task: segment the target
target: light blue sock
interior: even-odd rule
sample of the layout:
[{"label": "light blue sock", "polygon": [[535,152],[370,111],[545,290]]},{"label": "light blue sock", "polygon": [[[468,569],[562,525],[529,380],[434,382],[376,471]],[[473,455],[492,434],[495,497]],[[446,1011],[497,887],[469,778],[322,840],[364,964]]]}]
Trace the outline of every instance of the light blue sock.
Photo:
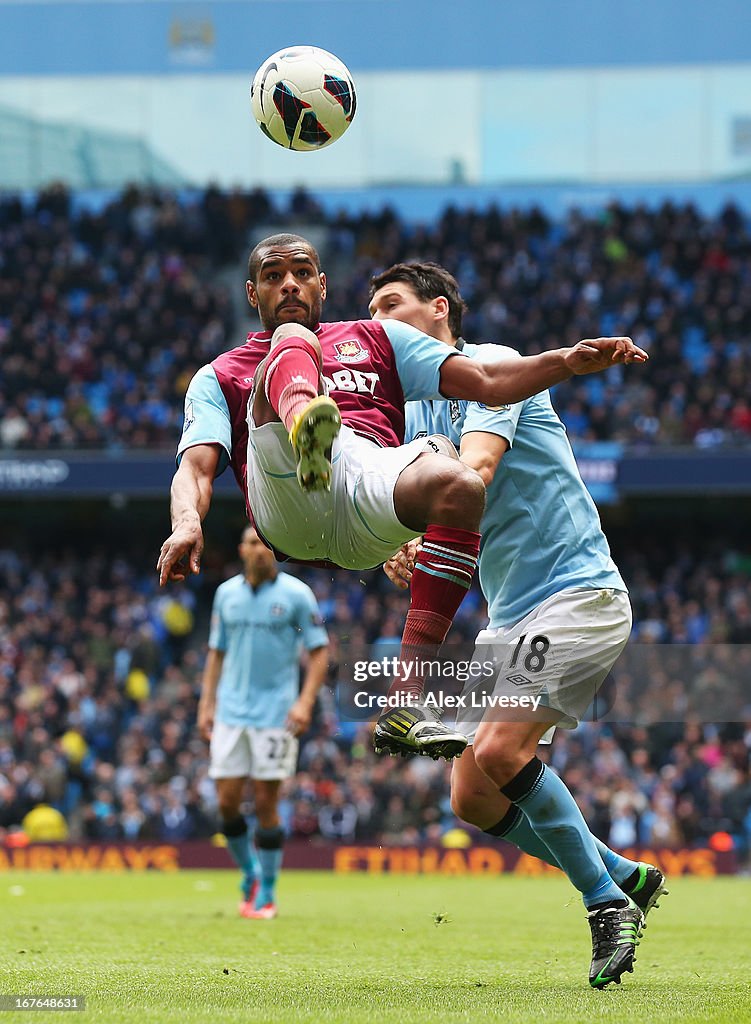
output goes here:
[{"label": "light blue sock", "polygon": [[243,879],[241,886],[247,900],[251,888],[259,874],[259,863],[248,833],[247,825],[244,818],[240,817],[223,823],[223,831],[227,841],[227,847],[233,860],[243,873]]},{"label": "light blue sock", "polygon": [[263,828],[259,826],[256,830],[255,838],[260,866],[261,882],[256,902],[256,909],[275,902],[275,889],[282,862],[283,852],[284,833],[281,827]]},{"label": "light blue sock", "polygon": [[573,797],[561,779],[535,756],[501,791],[527,816],[532,827],[576,888],[580,891],[587,908],[597,904],[626,898],[606,868],[597,846]]},{"label": "light blue sock", "polygon": [[512,804],[509,810],[497,824],[483,831],[492,836],[504,839],[516,846],[525,853],[535,857],[555,867],[560,868],[560,864],[549,848],[537,834],[526,816],[516,805]]},{"label": "light blue sock", "polygon": [[[513,814],[508,814],[493,828],[486,830],[487,834],[503,838],[515,845],[524,852],[558,868],[562,868],[556,857],[534,830],[527,816],[516,806],[512,805]],[[619,855],[594,835],[594,841],[603,862],[611,878],[620,886],[638,869],[638,863]]]},{"label": "light blue sock", "polygon": [[608,872],[615,882],[620,886],[638,869],[638,862],[633,861],[615,852],[599,839],[594,837],[597,848]]}]

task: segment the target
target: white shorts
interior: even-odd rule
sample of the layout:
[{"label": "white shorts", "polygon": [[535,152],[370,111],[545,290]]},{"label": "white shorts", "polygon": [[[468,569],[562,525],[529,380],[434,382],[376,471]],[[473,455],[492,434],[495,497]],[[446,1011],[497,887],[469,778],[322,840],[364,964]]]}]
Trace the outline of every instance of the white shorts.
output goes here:
[{"label": "white shorts", "polygon": [[299,742],[285,728],[258,728],[230,725],[215,721],[211,736],[209,777],[214,779],[233,778],[248,778],[265,781],[285,779],[295,774]]},{"label": "white shorts", "polygon": [[247,483],[255,524],[268,543],[291,558],[303,560],[325,560],[347,569],[367,569],[380,565],[417,534],[398,520],[394,506],[394,489],[400,473],[425,450],[436,451],[436,445],[431,438],[420,438],[398,448],[382,448],[343,425],[332,447],[333,476],[331,490],[311,493],[302,492],[296,477],[296,459],[283,424],[275,422],[256,427],[249,416],[249,437],[247,467]]},{"label": "white shorts", "polygon": [[[562,715],[556,725],[570,729],[575,728],[626,645],[631,630],[632,616],[628,594],[617,590],[576,588],[565,590],[550,597],[519,622],[509,627],[482,630],[477,636],[473,660],[480,663],[495,660],[493,677],[466,685],[463,695],[468,703],[478,704],[478,708],[460,708],[455,726],[472,740],[481,721],[508,721],[508,713],[498,710],[481,694],[510,699],[517,697],[540,697],[540,706],[550,708]],[[553,725],[542,738],[540,743],[550,743],[555,729]]]}]

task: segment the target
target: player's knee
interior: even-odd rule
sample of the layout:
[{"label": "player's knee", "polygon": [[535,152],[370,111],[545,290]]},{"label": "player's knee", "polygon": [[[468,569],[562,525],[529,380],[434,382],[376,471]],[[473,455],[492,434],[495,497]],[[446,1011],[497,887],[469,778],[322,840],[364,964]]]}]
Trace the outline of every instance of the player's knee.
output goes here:
[{"label": "player's knee", "polygon": [[265,828],[274,827],[278,821],[278,809],[276,801],[267,800],[265,801],[260,801],[256,798],[255,804],[256,816],[260,825]]},{"label": "player's knee", "polygon": [[307,328],[300,324],[292,323],[284,323],[277,327],[272,336],[270,343],[270,352],[280,343],[290,338],[302,338],[315,348],[320,358],[322,357],[322,352],[319,340],[314,333]]},{"label": "player's knee", "polygon": [[240,817],[240,801],[229,797],[225,797],[218,800],[218,810],[223,823],[232,822]]},{"label": "player's knee", "polygon": [[474,747],[475,763],[489,777],[495,780],[501,779],[505,782],[514,777],[523,765],[519,765],[520,753],[517,747],[501,734],[501,730],[492,730],[476,737]]},{"label": "player's knee", "polygon": [[472,520],[479,521],[484,510],[485,500],[485,487],[479,475],[458,461],[445,460],[439,469],[434,472],[432,484],[432,510],[431,521],[447,524],[465,525]]}]

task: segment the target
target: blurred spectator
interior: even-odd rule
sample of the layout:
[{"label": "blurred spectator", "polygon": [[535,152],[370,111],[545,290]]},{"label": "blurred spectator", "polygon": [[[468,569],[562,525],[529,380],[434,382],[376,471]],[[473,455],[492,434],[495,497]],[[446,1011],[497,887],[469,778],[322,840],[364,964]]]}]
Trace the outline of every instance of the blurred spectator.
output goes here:
[{"label": "blurred spectator", "polygon": [[68,828],[64,817],[58,810],[45,804],[39,804],[26,814],[21,823],[22,829],[31,842],[45,842],[64,841],[68,836]]},{"label": "blurred spectator", "polygon": [[339,787],[335,787],[329,796],[327,801],[321,809],[318,818],[320,832],[323,837],[330,840],[346,842],[351,841],[354,837],[357,824],[357,808],[347,800],[344,791]]}]

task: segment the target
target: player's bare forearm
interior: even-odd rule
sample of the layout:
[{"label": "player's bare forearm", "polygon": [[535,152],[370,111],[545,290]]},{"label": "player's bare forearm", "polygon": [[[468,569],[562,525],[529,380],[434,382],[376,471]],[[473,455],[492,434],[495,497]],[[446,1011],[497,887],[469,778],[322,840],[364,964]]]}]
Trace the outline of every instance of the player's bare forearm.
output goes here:
[{"label": "player's bare forearm", "polygon": [[194,458],[188,458],[192,448],[185,455],[173,478],[170,495],[170,511],[173,531],[181,522],[192,521],[197,517],[200,524],[208,513],[213,493],[213,474],[209,475],[206,465]]},{"label": "player's bare forearm", "polygon": [[511,404],[521,401],[555,384],[569,379],[573,373],[566,363],[566,354],[570,349],[561,349],[534,356],[502,361],[487,361],[457,357],[446,359],[440,369],[440,389],[442,394],[448,397],[478,402],[491,406]]},{"label": "player's bare forearm", "polygon": [[224,652],[209,648],[202,680],[201,696],[198,703],[197,716],[197,726],[202,738],[209,742],[211,739],[214,723],[216,707],[216,696],[218,684],[224,659]]},{"label": "player's bare forearm", "polygon": [[328,645],[310,651],[308,655],[308,663],[299,698],[309,702],[311,709],[326,678],[328,670]]},{"label": "player's bare forearm", "polygon": [[213,492],[213,482],[219,459],[219,448],[214,445],[198,445],[186,451],[172,481],[170,506],[172,526],[172,533],[162,546],[157,566],[161,587],[170,580],[177,581],[185,579],[189,572],[196,574],[200,571],[200,560],[203,549],[202,522],[209,509]]},{"label": "player's bare forearm", "polygon": [[563,348],[520,359],[487,362],[475,359],[449,358],[441,366],[440,389],[444,396],[480,402],[491,406],[513,404],[577,375],[598,372],[619,363],[644,362],[649,356],[627,337],[586,339],[571,348]]},{"label": "player's bare forearm", "polygon": [[461,437],[460,459],[463,463],[473,469],[481,476],[486,487],[491,484],[501,459],[508,448],[508,441],[502,436],[482,431],[471,431]]},{"label": "player's bare forearm", "polygon": [[198,703],[197,714],[197,725],[202,738],[209,742],[211,739],[214,723],[216,707],[216,693],[224,658],[224,652],[209,648],[202,681],[201,695]]},{"label": "player's bare forearm", "polygon": [[488,364],[485,368],[490,371],[485,396],[479,400],[489,405],[514,404],[554,385],[570,379],[572,372],[565,360],[567,349],[560,349],[520,359]]},{"label": "player's bare forearm", "polygon": [[287,727],[293,736],[299,736],[306,732],[310,725],[317,695],[326,677],[328,666],[328,645],[308,651],[308,662],[304,680],[299,697],[291,707],[287,717]]},{"label": "player's bare forearm", "polygon": [[208,704],[214,704],[216,700],[216,695],[224,659],[224,652],[210,648],[207,655],[202,681],[200,700]]}]

